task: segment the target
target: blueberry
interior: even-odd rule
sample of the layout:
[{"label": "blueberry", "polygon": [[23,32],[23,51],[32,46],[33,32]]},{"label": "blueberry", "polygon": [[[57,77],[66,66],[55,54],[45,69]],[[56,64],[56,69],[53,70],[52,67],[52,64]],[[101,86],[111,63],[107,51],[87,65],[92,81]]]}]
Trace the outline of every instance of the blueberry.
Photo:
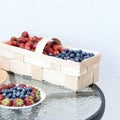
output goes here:
[{"label": "blueberry", "polygon": [[5,97],[7,94],[5,93],[1,94]]},{"label": "blueberry", "polygon": [[16,97],[19,97],[20,96],[20,92],[17,92],[16,95]]},{"label": "blueberry", "polygon": [[21,87],[17,87],[17,91],[22,91],[22,88]]},{"label": "blueberry", "polygon": [[70,56],[72,58],[76,55],[73,53],[71,53]]},{"label": "blueberry", "polygon": [[88,59],[89,57],[89,55],[87,55],[83,57],[85,58],[83,59]]},{"label": "blueberry", "polygon": [[9,98],[9,96],[5,96],[5,98]]},{"label": "blueberry", "polygon": [[28,92],[25,94],[30,95],[30,92]]},{"label": "blueberry", "polygon": [[74,60],[75,62],[79,62],[79,57],[75,57]]},{"label": "blueberry", "polygon": [[21,93],[20,98],[24,99],[26,97],[24,96],[26,95],[22,94]]},{"label": "blueberry", "polygon": [[74,58],[70,58],[70,60],[74,61]]},{"label": "blueberry", "polygon": [[4,93],[8,94],[7,93],[7,90],[5,88]]},{"label": "blueberry", "polygon": [[78,50],[80,54],[81,52],[82,54],[82,50]]},{"label": "blueberry", "polygon": [[68,51],[69,53],[69,49],[65,49],[66,54]]},{"label": "blueberry", "polygon": [[10,93],[7,95],[10,99],[12,96],[12,94]]},{"label": "blueberry", "polygon": [[12,88],[8,91],[11,93],[13,93],[13,89]]},{"label": "blueberry", "polygon": [[62,55],[65,55],[67,53],[64,51],[63,50]]},{"label": "blueberry", "polygon": [[76,57],[80,57],[82,55],[78,52],[76,52]]},{"label": "blueberry", "polygon": [[83,54],[83,57],[87,55],[88,55],[85,51]]},{"label": "blueberry", "polygon": [[89,53],[89,56],[92,57],[94,56],[94,53]]},{"label": "blueberry", "polygon": [[26,94],[25,97],[30,96]]},{"label": "blueberry", "polygon": [[32,90],[32,88],[26,88],[27,91],[31,92]]},{"label": "blueberry", "polygon": [[16,97],[17,96],[12,96],[12,99],[15,99]]}]

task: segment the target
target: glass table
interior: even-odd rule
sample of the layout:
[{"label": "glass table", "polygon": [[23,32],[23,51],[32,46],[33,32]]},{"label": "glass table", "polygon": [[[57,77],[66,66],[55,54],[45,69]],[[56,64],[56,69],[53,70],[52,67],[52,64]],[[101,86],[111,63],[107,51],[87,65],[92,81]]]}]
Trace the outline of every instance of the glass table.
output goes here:
[{"label": "glass table", "polygon": [[10,82],[18,84],[21,83],[30,84],[42,89],[45,93],[46,91],[46,99],[42,103],[38,105],[28,109],[29,108],[14,110],[4,108],[0,108],[0,120],[100,120],[102,117],[104,113],[105,107],[105,98],[103,93],[100,88],[96,85],[94,84],[88,87],[77,93],[73,91],[60,86],[56,86],[43,81],[42,82],[37,80],[31,79],[31,77],[27,76],[21,76],[16,74],[10,73],[9,72],[8,78],[5,82],[5,83],[9,83]]}]

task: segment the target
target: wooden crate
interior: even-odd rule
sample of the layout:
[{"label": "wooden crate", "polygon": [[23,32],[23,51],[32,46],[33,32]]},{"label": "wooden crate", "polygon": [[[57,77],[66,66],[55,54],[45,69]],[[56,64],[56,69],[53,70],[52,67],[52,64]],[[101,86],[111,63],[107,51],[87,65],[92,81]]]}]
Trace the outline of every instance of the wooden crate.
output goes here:
[{"label": "wooden crate", "polygon": [[[43,38],[38,44],[36,48],[35,52],[30,51],[20,48],[12,46],[2,43],[0,43],[0,68],[22,75],[26,75],[30,76],[35,79],[42,80],[40,81],[44,80],[51,83],[56,85],[60,85],[73,90],[76,91],[78,91],[87,86],[93,83],[96,83],[98,79],[99,73],[99,67],[100,57],[100,53],[95,52],[86,50],[82,50],[86,52],[91,52],[95,54],[93,57],[86,59],[79,63],[80,62],[76,62],[69,60],[65,60],[58,58],[50,56],[45,55],[43,54],[43,50],[48,41],[54,41],[57,43],[62,45],[60,41],[59,40],[55,38],[51,39],[47,38]],[[76,49],[78,48],[66,47],[68,46],[66,46],[62,46],[63,48]]]}]

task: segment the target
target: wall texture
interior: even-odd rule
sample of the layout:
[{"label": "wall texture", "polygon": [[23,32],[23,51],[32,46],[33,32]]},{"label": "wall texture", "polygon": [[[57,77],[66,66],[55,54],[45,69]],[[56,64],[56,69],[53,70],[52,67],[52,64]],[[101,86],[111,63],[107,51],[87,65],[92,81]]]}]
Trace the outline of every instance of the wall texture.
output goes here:
[{"label": "wall texture", "polygon": [[76,47],[89,49],[92,50],[99,51],[102,55],[100,67],[100,81],[97,83],[103,91],[105,95],[106,99],[106,110],[104,115],[103,120],[120,120],[120,97],[119,93],[120,89],[119,85],[120,83],[120,76],[119,72],[120,62],[120,56],[119,52],[120,48],[120,8],[120,0],[58,0],[1,0],[0,3],[0,41],[8,40],[12,36],[19,36],[22,31],[26,30],[30,33],[34,35],[40,35],[44,37],[56,37],[62,40],[62,43],[68,45]]}]

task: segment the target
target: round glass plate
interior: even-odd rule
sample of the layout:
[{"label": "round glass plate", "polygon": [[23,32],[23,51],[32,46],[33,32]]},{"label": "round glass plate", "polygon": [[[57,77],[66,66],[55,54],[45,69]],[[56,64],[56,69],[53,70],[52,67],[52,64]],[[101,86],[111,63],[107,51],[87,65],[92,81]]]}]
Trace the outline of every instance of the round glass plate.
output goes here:
[{"label": "round glass plate", "polygon": [[[8,106],[0,105],[1,108],[14,109],[21,109],[30,108],[35,106],[41,103],[45,100],[46,96],[46,94],[47,93],[43,92],[44,91],[39,88],[34,86],[33,87],[37,88],[40,92],[40,97],[41,97],[40,101],[39,101],[36,103],[32,105],[19,107]],[[27,86],[28,86],[28,85],[27,84]],[[31,86],[31,85],[30,84],[30,86]]]}]

